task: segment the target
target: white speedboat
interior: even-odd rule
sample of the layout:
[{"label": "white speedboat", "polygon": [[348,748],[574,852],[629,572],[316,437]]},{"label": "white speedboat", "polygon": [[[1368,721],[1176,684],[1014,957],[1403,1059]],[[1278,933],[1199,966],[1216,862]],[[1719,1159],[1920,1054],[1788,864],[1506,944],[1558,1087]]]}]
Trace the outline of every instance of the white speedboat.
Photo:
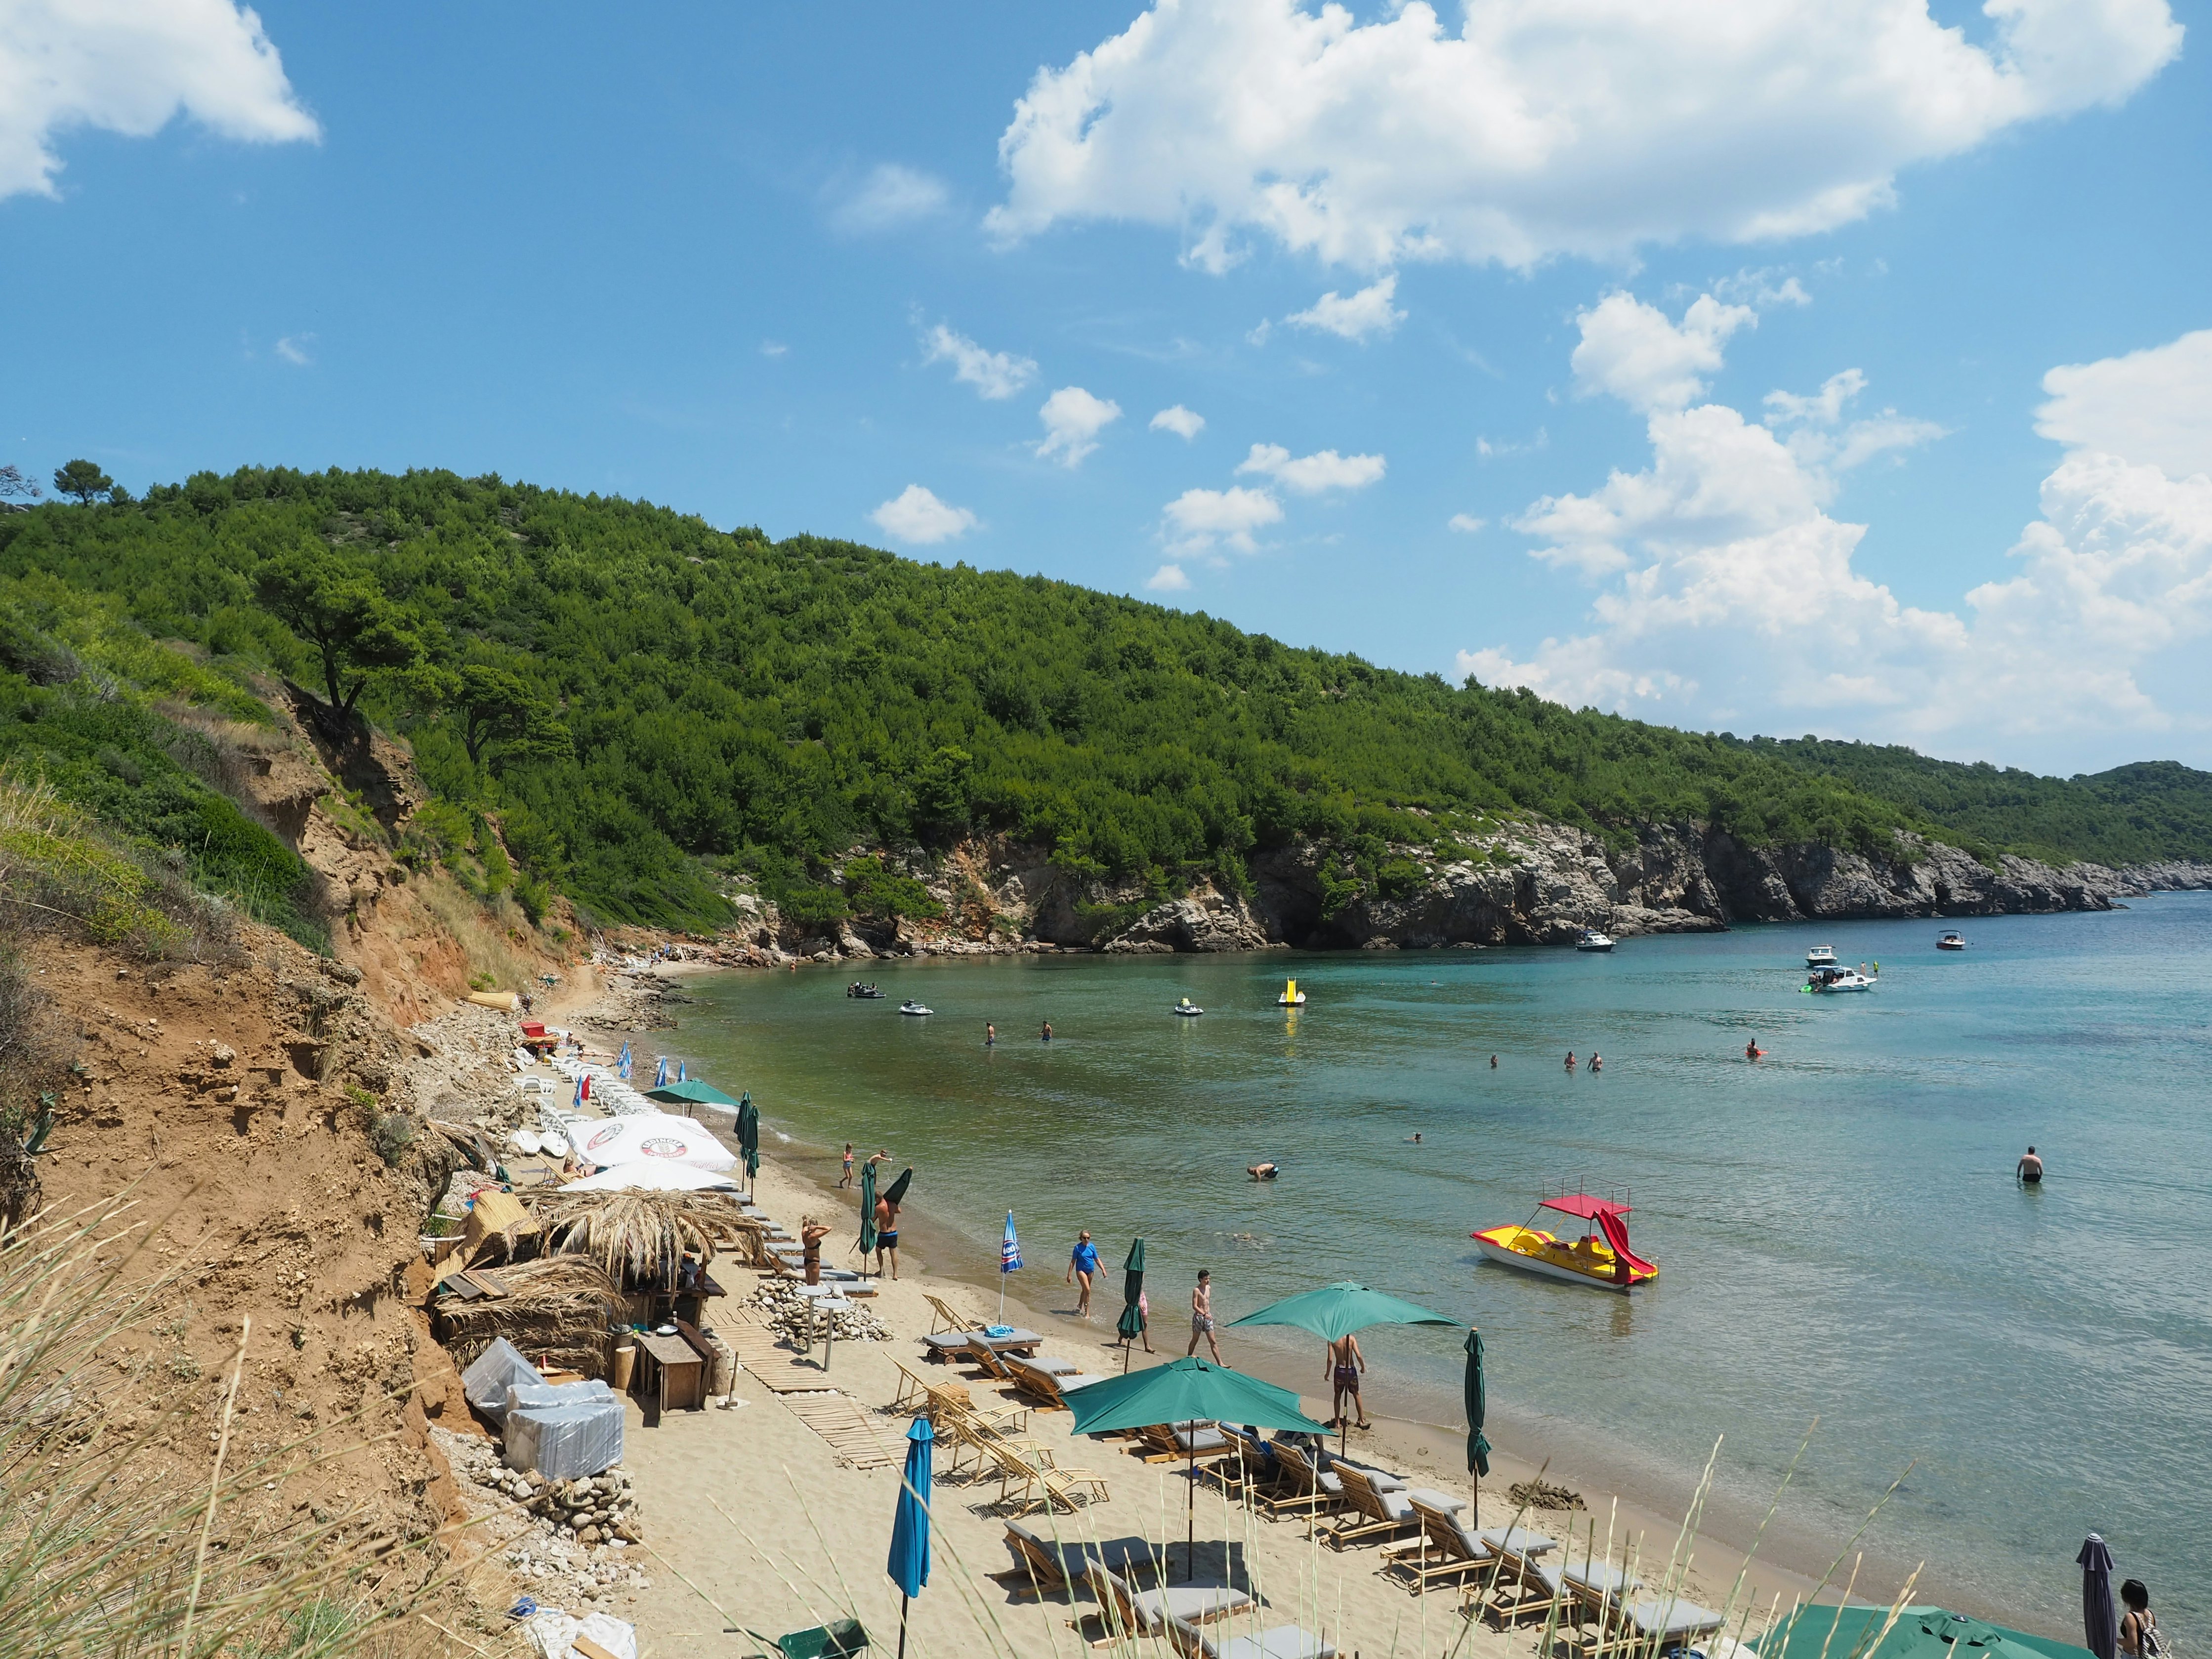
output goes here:
[{"label": "white speedboat", "polygon": [[1591,952],[1610,952],[1614,947],[1616,941],[1610,936],[1596,928],[1584,928],[1578,938],[1575,947],[1578,951]]},{"label": "white speedboat", "polygon": [[1954,931],[1948,931],[1942,935],[1937,942],[1936,948],[1942,951],[1962,951],[1967,948],[1967,943],[1961,934]]},{"label": "white speedboat", "polygon": [[1875,986],[1876,981],[1869,975],[1845,967],[1832,965],[1814,969],[1803,988],[1807,992],[1818,994],[1870,992]]},{"label": "white speedboat", "polygon": [[931,1016],[934,1011],[917,1000],[909,1000],[902,1003],[898,1012],[902,1015],[919,1017]]},{"label": "white speedboat", "polygon": [[1807,951],[1806,965],[1809,969],[1833,967],[1838,964],[1838,958],[1833,945],[1822,945],[1811,947]]},{"label": "white speedboat", "polygon": [[1192,1003],[1186,996],[1173,1009],[1174,1013],[1182,1017],[1196,1017],[1203,1015],[1205,1012],[1203,1008]]}]

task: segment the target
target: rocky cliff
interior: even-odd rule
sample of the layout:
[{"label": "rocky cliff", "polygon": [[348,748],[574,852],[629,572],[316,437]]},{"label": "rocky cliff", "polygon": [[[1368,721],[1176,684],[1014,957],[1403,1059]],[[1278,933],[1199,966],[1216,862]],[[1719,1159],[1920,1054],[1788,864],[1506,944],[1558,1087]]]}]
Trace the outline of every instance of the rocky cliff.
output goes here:
[{"label": "rocky cliff", "polygon": [[1291,945],[1312,948],[1436,948],[1456,945],[1571,944],[1585,927],[1620,935],[1719,930],[1740,921],[1966,916],[2100,910],[2152,890],[2212,888],[2212,865],[2175,863],[2118,870],[2086,863],[2058,867],[2007,854],[1992,868],[1956,848],[1901,835],[1881,857],[1811,842],[1756,848],[1698,823],[1646,824],[1627,842],[1542,821],[1521,821],[1467,858],[1445,861],[1419,848],[1394,848],[1391,880],[1362,883],[1346,854],[1309,843],[1255,857],[1249,891],[1234,895],[1202,882],[1177,897],[1152,898],[1142,886],[1073,880],[1037,849],[1000,842],[968,842],[938,866],[908,861],[946,910],[943,919],[809,938],[782,926],[770,904],[743,898],[747,939],[763,959],[1071,949],[1119,953],[1210,952]]}]

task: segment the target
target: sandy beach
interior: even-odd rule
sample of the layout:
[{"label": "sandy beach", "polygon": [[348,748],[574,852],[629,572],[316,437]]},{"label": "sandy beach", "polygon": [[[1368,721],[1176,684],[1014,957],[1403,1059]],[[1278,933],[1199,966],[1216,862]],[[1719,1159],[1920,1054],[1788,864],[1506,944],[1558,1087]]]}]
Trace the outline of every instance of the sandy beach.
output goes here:
[{"label": "sandy beach", "polygon": [[[642,1504],[653,1589],[622,1604],[651,1654],[729,1654],[732,1626],[772,1635],[855,1612],[880,1644],[896,1641],[900,1596],[884,1571],[911,1405],[901,1365],[933,1382],[963,1382],[980,1407],[1019,1403],[1011,1389],[923,1359],[922,1335],[940,1326],[932,1295],[977,1326],[997,1316],[997,1297],[978,1285],[931,1270],[931,1231],[912,1210],[902,1217],[901,1279],[883,1280],[868,1304],[893,1334],[888,1342],[838,1342],[827,1362],[780,1349],[738,1372],[734,1407],[672,1413],[649,1428],[632,1402],[625,1460]],[[1446,1586],[1417,1596],[1384,1571],[1383,1544],[1328,1548],[1304,1518],[1265,1519],[1201,1480],[1195,1498],[1196,1579],[1250,1588],[1259,1606],[1235,1620],[1240,1634],[1298,1624],[1346,1653],[1533,1654],[1541,1622],[1508,1633],[1462,1615],[1461,1594]],[[1075,1654],[1104,1634],[1087,1593],[1033,1595],[1012,1569],[999,1479],[939,1479],[933,1504],[933,1575],[908,1614],[911,1653]],[[1108,1493],[1070,1512],[1030,1509],[1023,1523],[1070,1543],[1142,1539],[1182,1583],[1190,1485],[1182,1465],[1140,1462],[1127,1440],[1072,1437],[1066,1412],[1033,1411],[1022,1431],[1062,1467],[1102,1476]],[[1537,1471],[1503,1451],[1480,1492],[1480,1526],[1522,1522],[1556,1537],[1594,1537],[1657,1583],[1677,1542],[1680,1520],[1584,1487],[1585,1510],[1519,1511],[1507,1489]],[[854,1194],[829,1190],[836,1160],[769,1137],[757,1186],[758,1203],[794,1236],[809,1214],[830,1222],[824,1264],[855,1267]],[[1462,1429],[1389,1418],[1370,1399],[1374,1430],[1352,1436],[1352,1458],[1459,1497],[1468,1492]],[[1092,1321],[1008,1299],[1006,1319],[1045,1334],[1044,1351],[1093,1372],[1119,1371],[1119,1273],[1103,1274]],[[844,1419],[866,1424],[889,1466],[856,1468],[800,1415],[815,1389],[834,1389],[852,1401]],[[1235,1341],[1224,1344],[1226,1358],[1300,1391],[1309,1416],[1327,1418],[1317,1364],[1293,1367],[1287,1354]],[[1701,1537],[1692,1544],[1686,1596],[1715,1608],[1728,1602],[1743,1565],[1741,1555]],[[1180,1356],[1189,1332],[1180,1285],[1152,1286],[1154,1355],[1134,1354],[1138,1366]],[[620,981],[574,1017],[588,1042],[611,1050],[628,1032]],[[1736,1605],[1787,1605],[1809,1585],[1761,1561],[1751,1564]],[[763,1274],[718,1261],[728,1297],[711,1317],[724,1334],[748,1322],[744,1304]],[[772,1340],[765,1332],[737,1346],[758,1356]],[[1058,1257],[1060,1243],[1039,1241],[1031,1258]]]}]

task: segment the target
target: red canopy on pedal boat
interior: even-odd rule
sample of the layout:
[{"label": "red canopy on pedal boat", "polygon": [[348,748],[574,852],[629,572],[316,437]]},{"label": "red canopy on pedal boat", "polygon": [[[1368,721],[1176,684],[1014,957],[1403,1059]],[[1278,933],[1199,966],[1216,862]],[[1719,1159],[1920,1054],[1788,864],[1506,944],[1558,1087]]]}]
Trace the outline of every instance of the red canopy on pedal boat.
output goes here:
[{"label": "red canopy on pedal boat", "polygon": [[1542,1200],[1540,1207],[1551,1209],[1583,1219],[1595,1219],[1605,1215],[1624,1215],[1631,1212],[1631,1206],[1584,1194],[1575,1194]]}]

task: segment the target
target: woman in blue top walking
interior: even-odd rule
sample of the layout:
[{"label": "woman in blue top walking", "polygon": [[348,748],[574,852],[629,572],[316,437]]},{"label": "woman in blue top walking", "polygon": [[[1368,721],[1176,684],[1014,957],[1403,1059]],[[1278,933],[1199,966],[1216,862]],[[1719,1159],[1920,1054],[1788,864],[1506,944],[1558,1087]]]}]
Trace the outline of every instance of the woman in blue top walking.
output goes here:
[{"label": "woman in blue top walking", "polygon": [[1088,1231],[1080,1232],[1073,1249],[1067,1277],[1064,1282],[1081,1281],[1077,1314],[1086,1320],[1091,1317],[1091,1301],[1093,1282],[1099,1271],[1099,1255]]}]

